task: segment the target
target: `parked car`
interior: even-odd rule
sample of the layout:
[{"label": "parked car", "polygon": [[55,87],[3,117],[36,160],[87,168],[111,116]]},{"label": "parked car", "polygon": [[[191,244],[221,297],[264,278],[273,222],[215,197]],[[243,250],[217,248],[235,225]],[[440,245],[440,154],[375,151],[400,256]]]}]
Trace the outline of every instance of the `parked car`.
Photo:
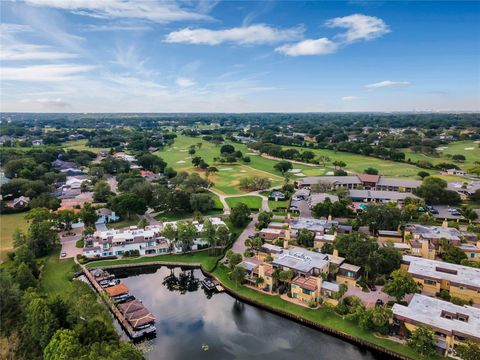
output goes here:
[{"label": "parked car", "polygon": [[383,300],[379,299],[377,299],[375,305],[375,307],[383,307],[384,305],[384,304]]},{"label": "parked car", "polygon": [[63,258],[67,256],[66,252],[62,252],[61,255],[62,259]]},{"label": "parked car", "polygon": [[373,292],[377,291],[377,289],[375,285],[373,284],[367,284],[368,289]]}]

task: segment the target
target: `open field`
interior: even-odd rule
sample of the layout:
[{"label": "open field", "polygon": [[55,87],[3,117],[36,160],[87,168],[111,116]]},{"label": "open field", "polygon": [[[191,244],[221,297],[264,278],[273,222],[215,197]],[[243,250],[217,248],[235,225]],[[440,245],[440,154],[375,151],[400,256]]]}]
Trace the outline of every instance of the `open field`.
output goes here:
[{"label": "open field", "polygon": [[106,225],[108,229],[121,229],[126,227],[135,226],[137,225],[140,220],[140,218],[136,215],[135,215],[130,218],[132,219],[126,219],[118,221],[119,222],[107,223]]},{"label": "open field", "polygon": [[[423,161],[428,161],[433,164],[437,164],[443,162],[454,163],[462,169],[465,170],[473,166],[475,161],[480,161],[480,150],[479,143],[475,143],[474,141],[461,141],[457,142],[453,142],[447,145],[445,145],[446,149],[438,152],[440,153],[440,157],[433,157],[429,156],[419,153],[415,153],[408,149],[404,151],[407,159],[411,159],[412,162]],[[455,162],[446,155],[463,155],[467,158],[465,162]]]},{"label": "open field", "polygon": [[254,210],[258,210],[262,205],[262,198],[258,196],[250,195],[245,195],[247,196],[235,197],[229,197],[225,199],[228,205],[232,208],[239,204],[240,203],[246,204],[250,209]]},{"label": "open field", "polygon": [[[230,195],[234,195],[246,193],[238,188],[241,179],[245,177],[254,176],[268,177],[272,182],[272,186],[280,185],[283,181],[280,172],[276,171],[273,167],[277,162],[272,160],[264,159],[257,155],[250,155],[247,147],[243,144],[231,143],[235,148],[251,158],[251,162],[247,164],[242,162],[234,164],[214,164],[213,159],[220,156],[220,149],[221,145],[216,145],[202,140],[200,137],[196,138],[178,135],[173,145],[154,153],[163,158],[169,165],[178,171],[186,171],[190,172],[195,171],[204,176],[204,172],[193,167],[191,160],[193,156],[200,156],[209,164],[216,167],[220,171],[209,176],[209,180],[215,184],[214,189],[223,194]],[[188,150],[191,145],[195,145],[201,143],[201,148],[197,146],[195,155],[189,155]]]},{"label": "open field", "polygon": [[279,208],[283,209],[288,207],[290,200],[279,201],[269,200],[268,203],[269,207],[271,211],[274,211]]},{"label": "open field", "polygon": [[24,231],[27,230],[28,226],[27,220],[24,218],[27,212],[23,212],[21,213],[0,215],[0,260],[5,260],[6,252],[13,250],[12,240],[13,242],[13,233],[17,228]]},{"label": "open field", "polygon": [[65,149],[74,149],[80,151],[85,151],[83,150],[94,152],[94,153],[102,151],[108,151],[111,149],[109,148],[105,148],[87,147],[86,145],[87,141],[86,139],[82,139],[82,140],[69,141],[64,143],[62,147]]}]

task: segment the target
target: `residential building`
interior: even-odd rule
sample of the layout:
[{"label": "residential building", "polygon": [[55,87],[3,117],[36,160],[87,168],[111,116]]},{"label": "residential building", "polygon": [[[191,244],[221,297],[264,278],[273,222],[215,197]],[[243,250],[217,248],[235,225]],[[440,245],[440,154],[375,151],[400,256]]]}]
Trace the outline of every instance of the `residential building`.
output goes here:
[{"label": "residential building", "polygon": [[468,260],[471,261],[480,261],[480,241],[477,241],[476,245],[468,243],[463,243],[457,246],[466,254]]},{"label": "residential building", "polygon": [[281,229],[271,228],[265,228],[260,230],[259,234],[260,238],[261,238],[266,241],[273,241],[285,236],[285,231]]},{"label": "residential building", "polygon": [[286,200],[284,199],[286,198],[284,193],[280,191],[276,190],[275,190],[271,192],[269,196],[269,199],[276,201]]},{"label": "residential building", "polygon": [[13,199],[10,207],[17,209],[21,209],[27,207],[30,201],[30,199],[29,197],[21,196],[20,197]]},{"label": "residential building", "polygon": [[345,284],[347,285],[354,286],[356,285],[358,280],[360,280],[361,276],[361,267],[346,263],[342,263],[338,269],[338,272],[336,277],[336,281],[341,284]]},{"label": "residential building", "polygon": [[415,189],[421,186],[422,182],[417,180],[407,180],[395,178],[388,178],[378,175],[360,174],[358,175],[336,176],[326,176],[308,177],[298,180],[298,187],[302,188],[306,187],[309,188],[313,185],[318,184],[324,184],[328,189],[332,190],[338,188],[344,188],[349,190],[358,189],[384,191],[394,191],[411,193]]},{"label": "residential building", "polygon": [[306,249],[298,247],[292,247],[288,249],[284,249],[278,257],[274,259],[272,263],[273,267],[283,270],[289,269],[292,270],[295,275],[313,275],[317,276],[321,273],[328,273],[329,267],[328,255],[316,252],[306,250]]},{"label": "residential building", "polygon": [[402,265],[415,280],[422,285],[422,292],[428,294],[434,295],[442,290],[448,291],[450,295],[466,301],[472,301],[476,304],[480,304],[480,269],[476,268],[416,257],[412,256],[404,255],[402,259]]},{"label": "residential building", "polygon": [[367,190],[353,189],[349,190],[350,196],[354,202],[369,202],[386,203],[391,202],[403,204],[407,198],[420,199],[411,193],[405,192],[392,191],[376,190]]},{"label": "residential building", "polygon": [[403,236],[401,232],[397,231],[383,230],[379,230],[378,233],[378,240],[383,242],[388,241],[390,241],[396,243],[403,242]]},{"label": "residential building", "polygon": [[333,241],[335,240],[336,236],[335,234],[319,234],[315,236],[314,241],[314,247],[321,250],[325,244],[329,244],[333,245]]},{"label": "residential building", "polygon": [[320,298],[320,292],[322,281],[322,277],[318,276],[307,276],[299,275],[292,279],[291,288],[291,293],[293,298],[303,302],[310,305],[315,305],[319,302]]},{"label": "residential building", "polygon": [[463,236],[461,232],[457,229],[445,226],[433,226],[414,224],[406,224],[404,232],[404,237],[407,241],[407,239],[412,238],[415,240],[424,240],[428,241],[434,245],[438,246],[440,239],[446,239],[450,244],[455,245],[459,245]]},{"label": "residential building", "polygon": [[467,340],[478,342],[480,341],[480,309],[469,306],[461,306],[445,301],[415,293],[408,306],[398,304],[394,304],[392,309],[394,318],[404,324],[409,331],[413,331],[423,325],[430,327],[435,331],[436,342],[436,346],[442,350],[444,355],[455,354],[455,347]]},{"label": "residential building", "polygon": [[97,210],[97,215],[99,216],[96,222],[96,224],[104,224],[118,221],[121,217],[117,216],[115,212],[107,208],[101,208]]},{"label": "residential building", "polygon": [[143,229],[139,229],[135,226],[125,229],[101,231],[97,231],[91,236],[85,238],[85,246],[83,250],[83,255],[87,257],[98,257],[121,256],[127,251],[138,250],[140,256],[154,254],[162,254],[170,252],[170,241],[161,235],[162,228],[156,225],[154,226],[148,226]]}]

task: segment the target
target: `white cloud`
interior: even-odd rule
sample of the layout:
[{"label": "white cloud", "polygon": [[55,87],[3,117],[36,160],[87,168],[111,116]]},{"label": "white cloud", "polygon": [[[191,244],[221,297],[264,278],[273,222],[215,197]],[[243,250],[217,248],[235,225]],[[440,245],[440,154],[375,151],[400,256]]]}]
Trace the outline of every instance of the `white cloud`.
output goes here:
[{"label": "white cloud", "polygon": [[87,65],[65,64],[51,64],[47,65],[36,65],[21,67],[0,67],[0,79],[3,81],[20,81],[43,82],[57,82],[74,80],[76,75],[87,72],[94,69],[94,66]]},{"label": "white cloud", "polygon": [[390,32],[388,25],[381,19],[376,17],[363,15],[364,14],[354,14],[348,16],[335,18],[331,19],[326,22],[326,26],[333,28],[344,28],[348,29],[346,32],[338,36],[341,40],[347,43],[350,43],[361,40],[372,40]]},{"label": "white cloud", "polygon": [[355,100],[359,99],[359,97],[355,96],[346,96],[342,97],[343,102],[344,101],[348,101]]},{"label": "white cloud", "polygon": [[370,89],[389,88],[394,88],[405,87],[411,85],[411,83],[406,81],[402,81],[398,82],[399,81],[384,80],[386,81],[383,81],[366,85],[365,84],[365,88]]},{"label": "white cloud", "polygon": [[26,98],[28,99],[24,99],[20,100],[20,103],[36,103],[41,105],[47,108],[51,108],[62,109],[71,106],[71,104],[65,101],[60,98],[42,98],[32,99]]},{"label": "white cloud", "polygon": [[218,45],[224,43],[234,43],[244,45],[272,44],[284,41],[293,41],[301,38],[304,31],[303,27],[299,27],[286,29],[276,29],[264,24],[258,24],[245,27],[240,27],[221,30],[213,30],[201,28],[195,29],[186,28],[181,30],[169,33],[165,38],[165,42],[170,43],[184,43],[191,44]]},{"label": "white cloud", "polygon": [[55,51],[49,46],[29,44],[18,43],[16,44],[2,44],[2,50],[0,53],[0,60],[6,61],[17,60],[19,61],[24,60],[58,60],[63,59],[74,58],[78,55],[63,52]]},{"label": "white cloud", "polygon": [[178,77],[176,80],[176,84],[181,87],[185,88],[186,87],[190,87],[196,84],[195,81],[194,81],[191,79],[183,77]]},{"label": "white cloud", "polygon": [[338,45],[327,38],[314,39],[316,40],[310,39],[304,40],[297,43],[291,44],[287,44],[276,48],[275,51],[289,56],[318,55],[324,55],[333,53],[338,49]]},{"label": "white cloud", "polygon": [[50,7],[70,11],[78,15],[88,16],[101,19],[120,18],[143,19],[155,22],[164,23],[176,21],[190,21],[207,20],[211,19],[205,12],[210,11],[213,6],[209,6],[183,7],[173,1],[132,0],[24,0],[30,5]]}]

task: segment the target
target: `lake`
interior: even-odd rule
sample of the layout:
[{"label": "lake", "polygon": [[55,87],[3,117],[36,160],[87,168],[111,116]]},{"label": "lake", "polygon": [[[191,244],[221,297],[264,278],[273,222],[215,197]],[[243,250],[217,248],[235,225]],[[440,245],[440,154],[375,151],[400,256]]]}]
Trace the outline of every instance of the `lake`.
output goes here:
[{"label": "lake", "polygon": [[365,360],[386,358],[345,341],[239,301],[225,293],[209,295],[202,289],[200,282],[204,277],[200,270],[160,267],[145,267],[132,269],[110,270],[128,286],[132,295],[142,300],[144,304],[156,317],[157,337],[136,345],[145,350],[148,359],[278,359],[318,359]]}]

